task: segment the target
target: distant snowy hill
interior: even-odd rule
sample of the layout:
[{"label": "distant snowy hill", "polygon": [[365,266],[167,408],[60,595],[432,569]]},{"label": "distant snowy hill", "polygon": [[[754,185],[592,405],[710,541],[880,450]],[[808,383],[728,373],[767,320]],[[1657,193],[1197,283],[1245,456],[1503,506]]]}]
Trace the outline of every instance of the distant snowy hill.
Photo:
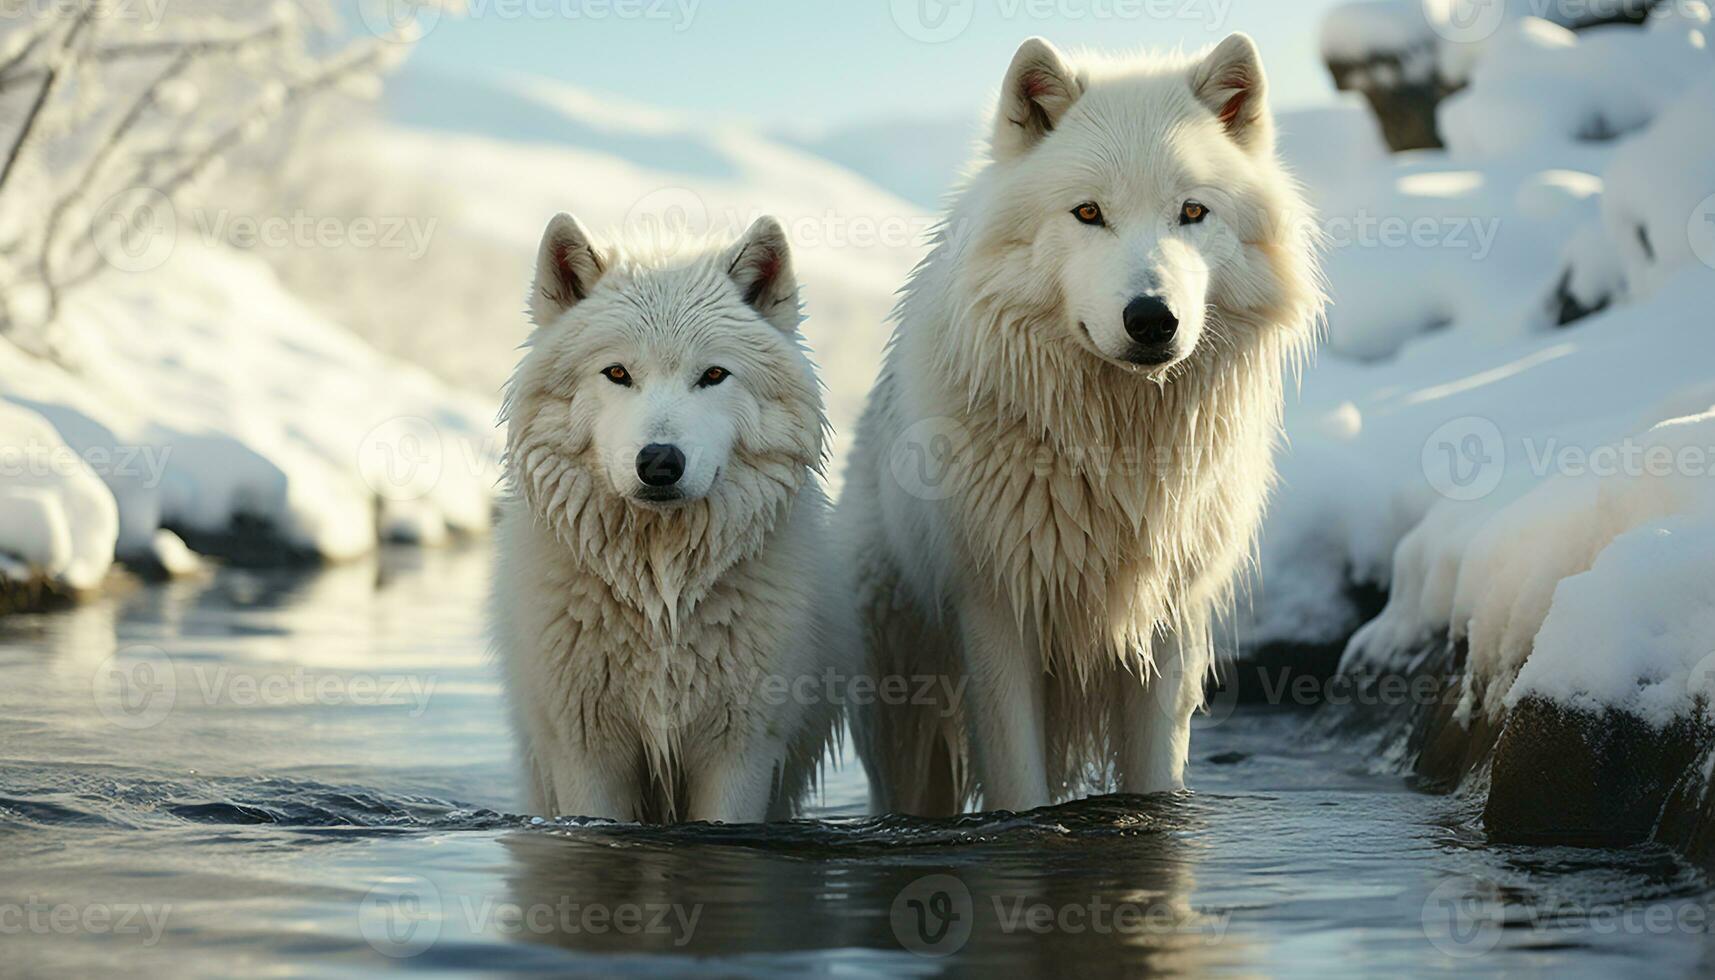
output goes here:
[{"label": "distant snowy hill", "polygon": [[780,133],[778,139],[841,165],[865,177],[890,192],[932,211],[940,208],[948,191],[952,188],[987,133],[978,113],[974,112],[966,116],[946,119],[864,123],[811,133]]},{"label": "distant snowy hill", "polygon": [[[710,125],[532,78],[476,81],[407,70],[389,84],[382,121],[358,126],[324,151],[305,155],[288,179],[288,204],[318,214],[410,213],[436,222],[424,253],[316,249],[269,256],[288,283],[381,347],[474,391],[495,397],[517,358],[516,348],[528,332],[521,309],[541,231],[555,211],[575,212],[598,236],[628,229],[634,233],[735,235],[763,212],[781,217],[794,243],[809,316],[804,329],[829,386],[831,412],[838,431],[848,434],[877,366],[895,293],[921,254],[932,213],[815,154],[729,127]],[[272,186],[254,190],[259,197],[281,193]]]}]

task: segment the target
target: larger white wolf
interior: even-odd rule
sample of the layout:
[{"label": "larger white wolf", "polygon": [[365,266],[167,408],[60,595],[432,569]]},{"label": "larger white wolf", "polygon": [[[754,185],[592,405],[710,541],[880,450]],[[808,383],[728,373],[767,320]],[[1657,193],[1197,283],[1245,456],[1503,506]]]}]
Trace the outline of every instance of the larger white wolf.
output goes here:
[{"label": "larger white wolf", "polygon": [[819,385],[800,343],[798,293],[787,238],[774,219],[762,218],[736,244],[669,256],[598,247],[573,218],[560,214],[544,233],[529,307],[536,330],[508,391],[508,473],[513,492],[503,506],[493,601],[494,633],[535,812],[630,820],[751,822],[788,815],[803,799],[841,719],[834,700],[819,693],[840,649],[822,592],[827,502],[818,484],[825,430]]},{"label": "larger white wolf", "polygon": [[1272,477],[1286,369],[1310,348],[1323,303],[1310,220],[1300,195],[1276,158],[1260,57],[1250,38],[1234,34],[1203,56],[1069,61],[1043,39],[1025,41],[1004,77],[987,162],[967,181],[900,302],[892,345],[860,426],[837,519],[865,627],[871,671],[884,677],[945,673],[959,679],[925,689],[960,690],[959,704],[888,703],[853,722],[878,809],[939,814],[972,804],[1019,810],[1111,780],[1121,791],[1144,793],[1182,788],[1191,720],[1211,664],[1211,622],[1230,602],[1250,556]]}]

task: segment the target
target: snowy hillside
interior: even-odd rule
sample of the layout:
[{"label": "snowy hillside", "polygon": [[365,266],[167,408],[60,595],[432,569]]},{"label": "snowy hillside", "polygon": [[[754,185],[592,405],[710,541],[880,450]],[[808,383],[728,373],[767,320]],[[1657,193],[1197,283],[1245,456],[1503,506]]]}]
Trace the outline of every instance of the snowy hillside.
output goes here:
[{"label": "snowy hillside", "polygon": [[763,212],[782,218],[794,245],[808,316],[804,329],[830,389],[829,406],[838,432],[848,432],[877,367],[894,295],[917,260],[933,213],[889,194],[841,166],[759,136],[596,97],[557,83],[519,79],[482,83],[408,70],[393,79],[383,105],[387,121],[359,126],[321,154],[309,154],[289,177],[285,206],[320,214],[388,213],[418,215],[434,226],[423,254],[376,249],[361,255],[322,249],[270,254],[286,281],[381,348],[424,365],[442,377],[486,396],[495,397],[517,359],[516,347],[527,334],[522,301],[542,229],[554,212],[572,211],[598,236],[623,230],[661,236],[737,235]]},{"label": "snowy hillside", "polygon": [[[44,362],[0,343],[0,393],[14,417],[22,409],[51,426],[68,451],[60,452],[41,427],[6,432],[20,465],[57,476],[69,545],[6,548],[34,569],[76,589],[94,586],[112,558],[183,568],[184,556],[174,534],[242,561],[267,550],[309,558],[342,559],[368,552],[381,537],[435,543],[452,533],[485,531],[498,472],[491,404],[452,390],[423,371],[388,360],[288,295],[263,263],[227,249],[179,240],[164,264],[143,274],[111,273],[99,289],[74,293],[60,319],[67,364]],[[76,510],[99,516],[103,507],[115,511],[116,527],[94,516],[77,521]],[[89,475],[100,477],[108,500],[96,503]]]},{"label": "snowy hillside", "polygon": [[[483,84],[409,72],[392,83],[381,119],[358,119],[306,147],[283,174],[236,173],[177,210],[165,265],[106,273],[102,288],[80,292],[62,318],[76,362],[69,371],[0,345],[0,395],[15,406],[0,430],[0,446],[51,456],[50,433],[63,439],[76,463],[0,496],[0,546],[13,576],[38,575],[79,589],[97,583],[115,554],[143,567],[186,564],[179,536],[230,557],[351,557],[387,537],[433,542],[485,527],[498,476],[492,419],[526,331],[522,302],[542,227],[555,211],[573,210],[593,229],[669,237],[736,234],[764,211],[781,216],[793,240],[810,317],[804,328],[829,386],[829,408],[838,432],[850,431],[879,361],[894,294],[917,260],[932,215],[832,163],[760,137],[722,130],[549,83],[519,80]],[[373,225],[381,235],[268,239],[253,232],[300,221],[348,230]],[[104,466],[106,455],[125,455],[128,467]]]},{"label": "snowy hillside", "polygon": [[821,131],[779,134],[780,141],[828,159],[861,175],[882,188],[929,211],[939,210],[986,132],[976,112],[951,119],[891,121],[851,125]]}]

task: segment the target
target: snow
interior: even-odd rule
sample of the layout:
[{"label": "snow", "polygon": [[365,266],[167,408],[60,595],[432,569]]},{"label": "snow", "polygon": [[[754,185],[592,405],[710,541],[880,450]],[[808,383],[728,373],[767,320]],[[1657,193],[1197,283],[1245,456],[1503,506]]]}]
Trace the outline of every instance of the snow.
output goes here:
[{"label": "snow", "polygon": [[[1680,4],[1645,27],[1601,27],[1573,34],[1544,21],[1513,19],[1473,58],[1470,88],[1441,106],[1448,150],[1403,154],[1377,165],[1330,173],[1317,140],[1284,142],[1330,227],[1330,341],[1290,408],[1281,487],[1265,528],[1259,590],[1243,636],[1247,642],[1336,642],[1356,627],[1342,666],[1351,671],[1401,671],[1450,641],[1468,644],[1461,717],[1497,715],[1532,694],[1583,708],[1618,707],[1660,726],[1715,701],[1715,480],[1715,338],[1706,313],[1715,303],[1715,66],[1702,40],[1709,16],[1699,4]],[[1385,587],[1389,604],[1377,619],[1361,624],[1348,596],[1354,583]],[[1607,308],[1559,328],[1557,289],[1562,282],[1582,306]],[[1378,229],[1424,223],[1423,237],[1347,234],[1367,214]],[[1601,142],[1587,139],[1594,119],[1604,120]]]},{"label": "snow", "polygon": [[1354,180],[1365,179],[1388,165],[1388,150],[1378,125],[1358,95],[1347,93],[1334,105],[1283,112],[1277,115],[1277,144],[1283,157],[1291,162],[1295,175],[1302,181],[1324,189],[1324,197],[1332,201]]},{"label": "snow", "polygon": [[[1609,190],[1602,200],[1601,227],[1610,254],[1618,259],[1620,289],[1645,296],[1676,270],[1696,265],[1715,266],[1715,199],[1709,176],[1715,167],[1715,71],[1706,70],[1701,80],[1681,88],[1682,94],[1648,131],[1619,148],[1603,177]],[[1582,271],[1591,276],[1588,263]]]},{"label": "snow", "polygon": [[[736,234],[764,211],[784,218],[810,309],[804,329],[827,380],[835,429],[849,433],[875,374],[895,294],[922,253],[932,213],[827,160],[763,137],[540,82],[504,78],[486,84],[409,72],[388,91],[389,119],[355,119],[334,138],[315,141],[284,174],[235,173],[179,207],[166,263],[130,274],[116,270],[72,296],[61,320],[68,365],[37,360],[0,341],[0,399],[41,414],[77,454],[108,460],[98,471],[118,512],[116,540],[100,551],[184,574],[197,560],[171,531],[218,536],[235,525],[268,527],[290,549],[332,560],[353,558],[388,540],[431,545],[486,528],[499,477],[493,415],[528,328],[520,309],[543,225],[554,212],[571,209],[595,230],[665,235]],[[396,248],[354,240],[271,243],[240,234],[247,221],[295,222],[351,229],[362,220],[403,228]],[[0,553],[45,554],[42,544],[0,531]]]},{"label": "snow", "polygon": [[[1320,33],[1320,51],[1325,61],[1364,62],[1380,54],[1396,55],[1416,49],[1432,49],[1438,38],[1418,2],[1399,2],[1395,0],[1363,0],[1336,6],[1324,17]],[[1432,60],[1419,62],[1422,68],[1432,67]]]},{"label": "snow", "polygon": [[170,530],[158,529],[151,543],[150,552],[160,568],[167,576],[176,578],[190,576],[202,570],[203,566],[201,559],[187,547],[181,538]]},{"label": "snow", "polygon": [[[1618,33],[1636,30],[1631,25],[1602,23],[1623,17],[1635,18],[1648,7],[1651,24],[1696,22],[1708,16],[1702,0],[1683,0],[1651,5],[1650,0],[1612,0],[1608,2],[1547,3],[1542,0],[1360,0],[1330,9],[1321,26],[1320,48],[1325,61],[1369,66],[1368,71],[1396,72],[1402,77],[1377,79],[1385,83],[1438,81],[1449,88],[1476,82],[1479,69],[1490,74],[1489,85],[1502,78],[1521,96],[1524,88],[1550,86],[1556,77],[1575,91],[1590,93],[1612,86],[1620,99],[1648,96],[1639,91],[1659,76],[1653,64],[1622,60],[1625,48],[1647,43]],[[1602,57],[1582,57],[1581,65],[1617,69],[1611,73],[1561,74],[1568,60],[1551,52],[1576,46],[1572,28],[1604,50]],[[1575,108],[1589,98],[1567,98],[1564,90],[1545,91],[1549,113]],[[1490,132],[1497,138],[1507,138],[1507,132]]]},{"label": "snow", "polygon": [[[1620,708],[1662,727],[1690,713],[1699,698],[1706,707],[1715,701],[1715,653],[1707,643],[1715,628],[1715,527],[1708,514],[1648,522],[1613,539],[1588,571],[1564,579],[1555,590],[1553,609],[1538,634],[1534,653],[1506,698],[1509,708],[1529,694],[1588,710]],[[1613,651],[1615,656],[1591,656],[1590,650]]]},{"label": "snow", "polygon": [[966,113],[952,118],[916,120],[880,120],[834,128],[778,134],[779,141],[836,163],[859,174],[885,190],[930,211],[939,211],[986,134],[976,114]]},{"label": "snow", "polygon": [[[780,217],[792,241],[808,317],[803,329],[828,387],[828,405],[836,433],[850,433],[875,375],[896,293],[923,252],[934,210],[900,198],[837,164],[757,134],[600,99],[560,83],[518,79],[474,81],[407,69],[390,81],[386,120],[357,125],[303,160],[289,180],[285,199],[266,206],[318,215],[405,214],[433,217],[435,228],[421,257],[401,250],[275,250],[258,253],[278,269],[284,281],[384,351],[412,360],[462,388],[494,398],[512,369],[528,326],[519,312],[543,228],[552,213],[572,211],[597,235],[738,235],[763,212]],[[838,483],[839,459],[828,470]],[[278,187],[255,191],[278,197]]]},{"label": "snow", "polygon": [[[1331,297],[1326,346],[1289,407],[1281,486],[1265,525],[1259,585],[1239,634],[1246,643],[1348,643],[1346,668],[1396,670],[1451,639],[1469,644],[1463,715],[1496,714],[1532,695],[1583,707],[1620,707],[1661,725],[1715,698],[1715,347],[1715,81],[1707,10],[1693,1],[1665,5],[1648,25],[1566,30],[1578,17],[1524,17],[1542,4],[1510,3],[1481,38],[1459,33],[1458,0],[1348,4],[1330,16],[1322,41],[1330,56],[1406,55],[1402,67],[1470,83],[1440,107],[1447,150],[1387,155],[1374,121],[1356,99],[1280,117],[1281,148],[1322,213]],[[598,232],[734,233],[763,211],[781,215],[794,242],[809,311],[805,330],[830,389],[835,473],[879,360],[894,294],[922,253],[933,187],[953,179],[950,145],[968,140],[963,126],[913,160],[914,122],[773,138],[522,78],[480,82],[406,72],[388,92],[388,119],[358,120],[271,185],[230,177],[217,197],[237,213],[420,219],[412,248],[243,248],[182,233],[168,263],[141,276],[111,274],[67,308],[68,370],[0,346],[0,446],[59,446],[81,463],[0,491],[0,566],[86,586],[99,582],[114,555],[144,557],[177,574],[197,561],[170,530],[214,534],[237,519],[264,521],[294,547],[330,558],[351,557],[386,539],[430,544],[485,527],[497,475],[492,413],[526,330],[520,303],[546,217],[570,209]],[[1351,599],[1355,585],[1388,590],[1387,609],[1366,624]],[[1568,306],[1599,311],[1560,326]],[[181,216],[181,228],[207,229],[201,213]]]},{"label": "snow", "polygon": [[1708,47],[1709,12],[1702,4],[1669,5],[1643,29],[1632,26],[1602,26],[1576,33],[1535,16],[1511,22],[1499,31],[1484,58],[1472,69],[1468,87],[1445,100],[1439,112],[1440,131],[1448,148],[1457,153],[1505,154],[1565,143],[1610,139],[1642,129],[1710,68],[1715,55]]},{"label": "snow", "polygon": [[105,577],[111,565],[119,525],[115,499],[83,458],[68,446],[45,419],[23,407],[0,401],[0,510],[0,578],[24,579],[40,576],[75,590],[95,589]]},{"label": "snow", "polygon": [[[160,531],[164,527],[219,535],[244,520],[271,528],[288,548],[334,561],[372,551],[384,528],[408,519],[424,539],[486,529],[498,475],[492,405],[450,389],[427,372],[383,357],[285,292],[267,267],[252,257],[180,238],[164,266],[136,275],[114,272],[97,287],[71,295],[61,325],[72,366],[42,361],[0,343],[0,398],[39,414],[106,485],[109,506],[117,505],[117,528],[104,557],[152,557],[170,571],[186,569],[190,561]],[[421,422],[415,434],[398,420]]]}]

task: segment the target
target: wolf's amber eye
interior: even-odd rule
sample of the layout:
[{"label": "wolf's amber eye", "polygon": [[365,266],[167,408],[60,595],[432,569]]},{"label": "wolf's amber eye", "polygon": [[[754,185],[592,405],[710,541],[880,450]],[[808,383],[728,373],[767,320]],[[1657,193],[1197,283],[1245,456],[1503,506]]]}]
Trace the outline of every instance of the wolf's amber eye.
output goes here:
[{"label": "wolf's amber eye", "polygon": [[601,373],[611,382],[617,385],[628,387],[632,385],[632,380],[627,370],[623,366],[615,365],[605,369]]},{"label": "wolf's amber eye", "polygon": [[1093,202],[1086,202],[1073,209],[1072,214],[1083,224],[1100,227],[1105,227],[1105,219],[1100,207]]},{"label": "wolf's amber eye", "polygon": [[712,387],[720,384],[730,376],[730,372],[718,366],[709,368],[701,377],[698,383],[698,387]]},{"label": "wolf's amber eye", "polygon": [[1186,201],[1182,206],[1179,222],[1183,225],[1196,224],[1202,222],[1208,213],[1208,209],[1200,203],[1195,201]]}]

